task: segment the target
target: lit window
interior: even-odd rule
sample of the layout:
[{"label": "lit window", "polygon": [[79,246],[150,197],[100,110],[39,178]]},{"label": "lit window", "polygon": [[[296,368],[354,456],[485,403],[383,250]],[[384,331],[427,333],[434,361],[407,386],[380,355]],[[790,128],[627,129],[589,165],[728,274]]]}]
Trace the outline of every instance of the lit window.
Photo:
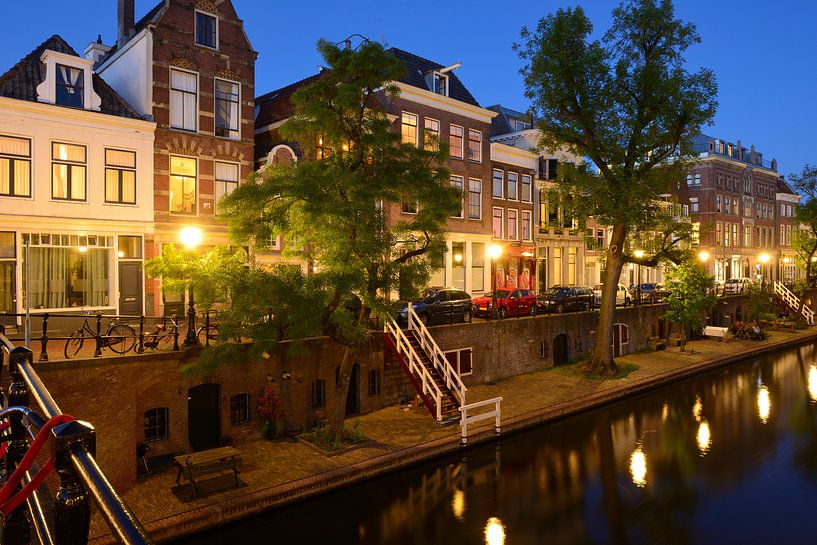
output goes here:
[{"label": "lit window", "polygon": [[508,194],[508,199],[514,200],[518,200],[518,174],[515,172],[510,172],[510,170],[507,174]]},{"label": "lit window", "polygon": [[504,225],[503,208],[493,208],[493,237],[497,239],[503,239],[503,229]]},{"label": "lit window", "polygon": [[482,133],[473,129],[469,129],[468,134],[468,156],[470,161],[481,162],[482,140]]},{"label": "lit window", "polygon": [[521,200],[524,202],[532,202],[532,180],[530,175],[522,175],[521,190]]},{"label": "lit window", "polygon": [[239,84],[223,80],[215,79],[215,132],[216,136],[234,139],[240,139],[239,98]]},{"label": "lit window", "polygon": [[418,142],[418,130],[417,132],[418,120],[417,115],[404,112],[402,114],[402,123],[401,128],[402,142],[405,144],[409,144],[417,146]]},{"label": "lit window", "polygon": [[507,209],[507,226],[508,240],[518,240],[518,211],[513,209]]},{"label": "lit window", "polygon": [[701,184],[701,175],[699,174],[695,174],[694,179],[694,185],[696,186],[700,186]]},{"label": "lit window", "polygon": [[197,175],[196,170],[197,168],[196,159],[187,157],[170,156],[170,212],[186,214],[195,214],[197,210],[196,203],[197,190],[196,185]]},{"label": "lit window", "polygon": [[136,204],[136,153],[131,151],[105,149],[105,203]]},{"label": "lit window", "polygon": [[57,63],[56,68],[57,75],[56,80],[56,104],[73,107],[83,108],[84,104],[84,75],[83,70],[58,64]]},{"label": "lit window", "polygon": [[450,150],[450,156],[453,158],[463,159],[464,131],[462,127],[454,125],[450,125],[450,136],[449,140]]},{"label": "lit window", "polygon": [[456,188],[460,197],[460,207],[457,213],[452,217],[463,218],[463,211],[462,202],[464,186],[464,181],[463,177],[459,176],[451,176],[451,182],[452,186]]},{"label": "lit window", "polygon": [[171,69],[170,113],[171,115],[170,124],[172,128],[193,131],[197,131],[197,78],[196,74],[185,72],[179,70]]},{"label": "lit window", "polygon": [[75,145],[53,142],[52,147],[52,198],[63,200],[86,201],[86,147],[81,145]]},{"label": "lit window", "polygon": [[216,49],[217,47],[217,18],[211,15],[197,11],[196,14],[196,44]]},{"label": "lit window", "polygon": [[482,184],[482,180],[473,179],[469,179],[469,195],[468,197],[469,219],[481,219],[481,206]]},{"label": "lit window", "polygon": [[250,421],[250,415],[249,394],[243,393],[245,394],[238,394],[230,398],[231,425],[235,425],[247,423]]},{"label": "lit window", "polygon": [[145,442],[153,442],[168,438],[168,420],[169,408],[155,408],[149,410],[144,413],[144,428]]},{"label": "lit window", "polygon": [[504,198],[504,173],[502,170],[494,169],[493,172],[493,189],[492,194],[494,198]]},{"label": "lit window", "polygon": [[238,187],[239,181],[239,165],[233,163],[215,162],[215,199],[217,203],[225,196],[233,192]]},{"label": "lit window", "polygon": [[426,118],[424,120],[424,145],[425,149],[436,151],[439,149],[439,134],[440,122],[434,119]]},{"label": "lit window", "polygon": [[28,139],[4,136],[0,136],[0,196],[31,197],[31,141]]},{"label": "lit window", "polygon": [[531,211],[522,211],[521,231],[521,235],[523,240],[532,240],[531,235]]}]

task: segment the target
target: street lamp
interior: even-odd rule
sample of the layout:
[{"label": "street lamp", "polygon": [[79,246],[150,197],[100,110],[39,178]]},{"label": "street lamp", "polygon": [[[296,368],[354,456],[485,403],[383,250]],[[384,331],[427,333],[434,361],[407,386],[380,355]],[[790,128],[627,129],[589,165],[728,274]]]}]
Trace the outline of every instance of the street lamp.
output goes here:
[{"label": "street lamp", "polygon": [[765,271],[764,269],[770,258],[768,253],[762,252],[758,257],[758,261],[762,264],[761,271],[761,285],[764,285],[765,280],[764,275]]},{"label": "street lamp", "polygon": [[698,257],[701,262],[705,264],[709,260],[710,256],[709,252],[706,251],[706,250],[702,250],[698,253]]},{"label": "street lamp", "polygon": [[[641,264],[637,262],[637,276],[636,299],[638,304],[641,305],[642,302],[641,297]],[[644,250],[635,250],[634,255],[639,260],[644,257]]]},{"label": "street lamp", "polygon": [[[188,289],[188,327],[186,336],[182,346],[187,347],[199,345],[196,329],[193,286],[191,284]],[[192,252],[201,242],[204,237],[200,228],[193,226],[188,226],[181,229],[179,233],[179,239],[185,247]]]},{"label": "street lamp", "polygon": [[496,262],[501,255],[503,250],[502,246],[497,244],[490,244],[488,247],[488,255],[491,261],[492,292],[492,300],[491,315],[492,319],[497,319],[496,280]]}]

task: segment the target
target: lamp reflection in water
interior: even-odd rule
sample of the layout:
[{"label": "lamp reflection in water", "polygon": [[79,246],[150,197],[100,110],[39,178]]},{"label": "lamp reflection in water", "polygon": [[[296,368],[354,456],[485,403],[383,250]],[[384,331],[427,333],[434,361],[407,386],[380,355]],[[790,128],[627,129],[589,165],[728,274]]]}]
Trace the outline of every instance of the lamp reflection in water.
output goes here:
[{"label": "lamp reflection in water", "polygon": [[808,383],[807,385],[810,398],[812,401],[817,402],[817,364],[812,364],[809,369],[808,376]]},{"label": "lamp reflection in water", "polygon": [[630,457],[630,471],[632,480],[635,485],[642,488],[647,484],[646,477],[647,472],[646,461],[646,457],[640,444],[632,453]]},{"label": "lamp reflection in water", "polygon": [[496,517],[490,517],[487,522],[484,529],[485,543],[487,545],[504,545],[505,541],[505,528],[500,519]]},{"label": "lamp reflection in water", "polygon": [[769,420],[771,404],[770,399],[770,394],[767,386],[762,385],[758,391],[757,395],[758,415],[762,423],[766,424]]},{"label": "lamp reflection in water", "polygon": [[454,515],[457,520],[462,520],[465,509],[465,495],[463,491],[458,489],[454,491],[454,493],[451,502],[452,510]]},{"label": "lamp reflection in water", "polygon": [[696,437],[701,456],[705,456],[709,450],[711,445],[711,432],[707,419],[702,419],[699,424],[697,435]]},{"label": "lamp reflection in water", "polygon": [[701,416],[703,408],[702,402],[700,396],[696,396],[696,400],[692,410],[694,418],[697,422],[701,422]]}]

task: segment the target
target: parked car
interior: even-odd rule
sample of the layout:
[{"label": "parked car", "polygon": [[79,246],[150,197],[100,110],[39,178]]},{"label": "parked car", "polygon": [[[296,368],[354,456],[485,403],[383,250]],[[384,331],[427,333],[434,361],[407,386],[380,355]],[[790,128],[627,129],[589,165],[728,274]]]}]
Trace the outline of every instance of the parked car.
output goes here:
[{"label": "parked car", "polygon": [[[508,316],[533,315],[536,311],[536,297],[531,291],[524,289],[519,289],[515,290],[496,290],[497,313],[500,318],[504,318]],[[492,313],[493,297],[491,291],[483,296],[472,299],[473,307],[473,315],[479,317],[490,317]]]},{"label": "parked car", "polygon": [[663,298],[663,293],[658,284],[654,283],[642,283],[631,286],[629,290],[631,298],[635,301],[639,301],[639,290],[640,292],[640,301],[643,303],[654,303],[659,301]]},{"label": "parked car", "polygon": [[594,297],[593,290],[588,287],[554,286],[537,296],[537,306],[540,311],[547,313],[563,313],[569,311],[578,311],[590,309],[594,304]]},{"label": "parked car", "polygon": [[[618,283],[616,290],[616,305],[628,306],[631,302],[631,297],[625,285]],[[600,305],[602,294],[603,284],[596,284],[593,289],[594,297],[595,301],[594,302],[595,305]]]},{"label": "parked car", "polygon": [[753,281],[749,278],[742,277],[744,278],[732,278],[725,281],[723,288],[723,295],[736,295],[742,293],[746,288],[748,286],[753,284]]},{"label": "parked car", "polygon": [[[456,288],[446,287],[434,287],[423,290],[422,297],[419,301],[410,303],[421,321],[427,325],[434,323],[459,321],[470,322],[472,317],[472,305],[471,296],[465,292]],[[404,325],[408,323],[408,304],[398,312],[397,321]]]}]

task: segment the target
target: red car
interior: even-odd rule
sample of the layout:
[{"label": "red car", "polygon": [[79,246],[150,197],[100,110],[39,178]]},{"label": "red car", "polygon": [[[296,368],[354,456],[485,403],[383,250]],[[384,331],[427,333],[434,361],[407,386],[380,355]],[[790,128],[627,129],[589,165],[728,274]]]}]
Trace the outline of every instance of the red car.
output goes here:
[{"label": "red car", "polygon": [[[536,313],[536,299],[534,294],[530,290],[522,289],[515,290],[496,290],[497,314],[501,319],[509,316],[532,315]],[[480,317],[491,317],[492,313],[492,293],[488,292],[485,296],[472,298],[473,308],[473,315]]]}]

